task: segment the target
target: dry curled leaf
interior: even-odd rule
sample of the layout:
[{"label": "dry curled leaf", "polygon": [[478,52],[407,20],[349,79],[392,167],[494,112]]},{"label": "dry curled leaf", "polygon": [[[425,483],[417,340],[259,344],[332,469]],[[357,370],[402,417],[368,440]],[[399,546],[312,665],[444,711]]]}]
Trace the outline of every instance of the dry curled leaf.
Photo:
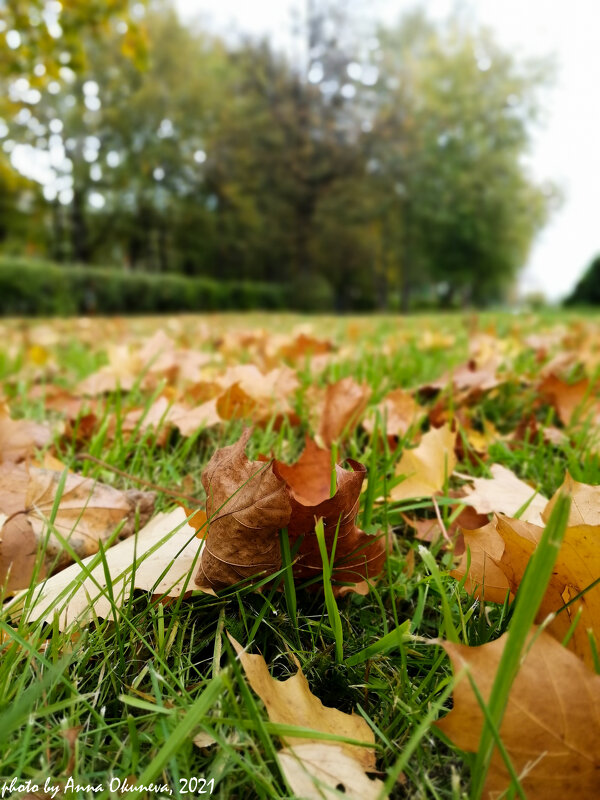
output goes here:
[{"label": "dry curled leaf", "polygon": [[294,577],[299,580],[317,576],[322,570],[322,560],[315,529],[316,521],[322,518],[328,554],[332,552],[333,544],[336,539],[333,576],[337,581],[359,583],[366,578],[375,578],[382,569],[387,553],[385,537],[366,534],[356,526],[361,488],[366,474],[366,468],[358,462],[349,460],[351,471],[335,464],[336,484],[335,493],[330,497],[331,475],[331,451],[320,448],[311,440],[307,439],[306,447],[297,463],[290,466],[275,461],[274,472],[286,481],[290,491],[291,513],[288,525],[288,534],[292,549],[301,538],[294,570]]},{"label": "dry curled leaf", "polygon": [[[381,781],[369,779],[365,773],[375,769],[374,734],[363,718],[356,714],[347,714],[337,709],[325,706],[311,691],[305,676],[300,669],[291,677],[283,681],[272,679],[263,656],[247,654],[240,644],[229,636],[239,658],[251,687],[264,702],[271,722],[296,726],[355,740],[370,745],[365,747],[332,741],[289,736],[281,737],[286,748],[279,753],[282,767],[295,795],[301,797],[334,797],[334,788],[355,799],[380,797]],[[323,794],[316,794],[320,782],[324,783]]]},{"label": "dry curled leaf", "polygon": [[285,483],[274,474],[271,462],[249,461],[245,454],[245,448],[252,430],[246,429],[238,441],[215,452],[202,474],[202,481],[207,497],[206,513],[209,521],[207,534],[196,581],[199,586],[220,589],[255,575],[275,572],[282,565],[278,532],[287,525],[290,514],[290,503]]},{"label": "dry curled leaf", "polygon": [[[67,541],[81,559],[98,551],[100,542],[108,541],[117,526],[122,525],[118,538],[126,538],[133,533],[137,524],[143,525],[153,512],[155,493],[132,490],[122,491],[72,473],[67,475],[52,527],[48,530],[48,520],[51,516],[62,475],[58,471],[30,468],[28,472],[0,473],[0,508],[10,508],[10,516],[5,522],[0,533],[0,580],[9,593],[29,586],[36,564],[36,560],[43,548],[41,567],[37,579],[63,568],[73,560],[60,538]],[[19,509],[13,508],[17,498],[23,503]]]},{"label": "dry curled leaf", "polygon": [[[499,734],[529,800],[565,800],[569,798],[596,798],[600,792],[600,676],[595,674],[581,661],[548,634],[540,633],[528,650],[513,684]],[[484,720],[483,713],[466,674],[454,687],[453,710],[436,724],[461,750],[477,752]],[[455,675],[467,665],[484,701],[488,702],[508,633],[497,640],[475,648],[444,641],[443,646],[451,659]],[[487,800],[500,797],[510,786],[510,778],[502,757],[495,749],[483,794]]]}]

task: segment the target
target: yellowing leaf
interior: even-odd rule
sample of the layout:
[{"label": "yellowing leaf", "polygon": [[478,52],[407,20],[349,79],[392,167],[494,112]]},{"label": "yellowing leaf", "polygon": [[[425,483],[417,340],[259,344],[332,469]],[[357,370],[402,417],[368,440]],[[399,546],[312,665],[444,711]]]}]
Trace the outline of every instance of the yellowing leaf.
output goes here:
[{"label": "yellowing leaf", "polygon": [[442,490],[447,479],[455,468],[456,460],[454,449],[456,434],[450,430],[449,424],[439,428],[433,428],[423,436],[421,442],[416,448],[405,450],[396,468],[396,476],[406,476],[404,480],[390,491],[390,498],[395,501],[434,495]]},{"label": "yellowing leaf", "polygon": [[[297,797],[320,797],[315,788],[321,782],[325,783],[324,797],[333,797],[332,791],[341,784],[343,791],[356,798],[377,798],[381,789],[381,782],[367,778],[365,771],[375,769],[375,756],[373,748],[310,738],[287,736],[281,738],[287,747],[280,752],[282,767]],[[362,717],[353,713],[349,715],[337,709],[325,706],[310,690],[307,680],[301,670],[283,682],[271,677],[263,656],[247,654],[240,644],[229,636],[252,688],[265,704],[270,721],[311,729],[318,733],[326,733],[374,745],[374,733]],[[358,783],[352,786],[353,777],[358,778]]]},{"label": "yellowing leaf", "polygon": [[[546,633],[541,633],[528,650],[513,684],[499,734],[529,800],[565,800],[569,798],[596,798],[600,790],[600,677],[592,672],[585,664]],[[466,674],[455,686],[452,711],[436,724],[461,750],[477,752],[484,719],[483,713]],[[497,640],[476,648],[444,641],[443,646],[450,657],[455,675],[467,665],[484,701],[488,702],[508,633]],[[509,788],[510,780],[504,761],[495,749],[483,794],[486,799],[499,797]]]},{"label": "yellowing leaf", "polygon": [[[536,620],[541,623],[548,614],[556,612],[582,592],[586,591],[579,599],[557,614],[547,629],[560,641],[566,636],[576,616],[580,613],[580,618],[567,645],[591,667],[595,664],[589,641],[590,633],[600,645],[600,584],[588,590],[589,586],[600,577],[600,526],[579,525],[567,528],[548,587],[541,604]],[[522,580],[529,560],[541,538],[542,530],[517,520],[500,518],[498,522],[498,531],[503,538],[505,547],[499,565],[507,577],[511,591],[515,592]]]}]

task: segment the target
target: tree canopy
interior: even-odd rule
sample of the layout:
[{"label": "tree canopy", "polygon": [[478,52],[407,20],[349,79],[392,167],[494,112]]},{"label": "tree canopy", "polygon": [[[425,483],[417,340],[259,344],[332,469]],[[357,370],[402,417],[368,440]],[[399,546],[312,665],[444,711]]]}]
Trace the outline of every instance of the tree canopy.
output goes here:
[{"label": "tree canopy", "polygon": [[436,26],[421,12],[407,16],[396,26],[361,36],[349,9],[338,2],[325,3],[309,17],[303,59],[276,52],[266,41],[227,42],[180,21],[169,5],[111,4],[68,3],[62,10],[40,0],[32,4],[7,4],[1,21],[10,56],[0,67],[5,102],[0,109],[0,189],[0,248],[68,261],[109,264],[122,268],[291,283],[307,307],[370,308],[426,303],[500,302],[525,261],[534,237],[548,217],[556,193],[532,181],[524,161],[537,115],[539,91],[550,75],[547,62],[521,63],[496,43],[489,32],[473,30],[456,20]]}]

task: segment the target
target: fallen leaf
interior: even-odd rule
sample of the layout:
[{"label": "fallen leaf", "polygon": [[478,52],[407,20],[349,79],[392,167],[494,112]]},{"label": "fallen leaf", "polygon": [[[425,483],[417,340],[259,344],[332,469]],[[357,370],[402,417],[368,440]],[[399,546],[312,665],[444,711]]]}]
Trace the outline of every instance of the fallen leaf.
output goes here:
[{"label": "fallen leaf", "polygon": [[329,497],[331,484],[332,460],[332,450],[320,447],[311,437],[306,436],[304,449],[298,461],[291,465],[275,460],[275,473],[286,481],[296,499],[306,505],[316,505],[324,499]]},{"label": "fallen leaf", "polygon": [[378,800],[383,784],[379,780],[369,778],[358,763],[344,751],[341,746],[322,742],[300,744],[280,750],[277,755],[282,769],[295,797],[305,800],[339,800],[340,793],[351,800]]},{"label": "fallen leaf", "polygon": [[359,583],[365,579],[377,576],[383,567],[387,553],[385,537],[366,534],[356,526],[361,487],[366,474],[366,468],[358,462],[349,460],[351,471],[335,464],[335,493],[330,497],[331,475],[331,451],[320,448],[308,438],[306,447],[297,463],[290,466],[276,460],[274,467],[275,474],[286,481],[290,491],[291,512],[288,524],[288,534],[292,548],[301,540],[293,570],[295,579],[302,580],[315,576],[322,572],[323,565],[315,528],[317,519],[323,519],[325,538],[328,553],[331,554],[335,540],[335,558],[332,577],[337,581]]},{"label": "fallen leaf", "polygon": [[[577,525],[572,527],[567,527],[546,592],[541,602],[536,621],[541,622],[551,613],[556,612],[586,589],[600,577],[600,526]],[[600,645],[600,585],[596,585],[555,616],[548,626],[548,631],[560,641],[567,635],[576,616],[580,617],[567,646],[592,668],[595,664],[589,638],[590,633]],[[541,538],[543,529],[518,520],[499,518],[497,524],[498,531],[504,542],[504,549],[499,564],[507,579],[513,594],[522,582],[526,567]]]},{"label": "fallen leaf", "polygon": [[[333,797],[332,791],[336,788],[352,798],[377,798],[382,787],[381,781],[369,779],[364,772],[375,769],[374,734],[370,727],[360,715],[343,713],[336,708],[327,707],[311,692],[306,678],[300,669],[291,677],[283,681],[272,679],[263,656],[247,654],[240,644],[229,635],[230,640],[239,658],[251,687],[264,703],[271,722],[301,727],[358,741],[370,745],[365,747],[323,740],[289,736],[281,737],[286,748],[280,752],[282,767],[296,796],[309,797]],[[324,794],[316,794],[318,781],[323,781],[328,789],[323,789]],[[358,782],[353,785],[354,777]]]},{"label": "fallen leaf", "polygon": [[258,461],[251,462],[245,455],[245,448],[252,430],[246,429],[238,441],[215,452],[202,474],[202,481],[207,497],[206,513],[209,521],[207,534],[196,581],[199,586],[220,589],[255,575],[275,572],[282,565],[278,531],[287,525],[290,515],[290,503],[285,482],[275,475],[271,463]]},{"label": "fallen leaf", "polygon": [[[99,542],[107,541],[118,525],[123,524],[118,538],[125,538],[134,532],[137,520],[143,526],[154,509],[155,493],[130,490],[124,492],[73,473],[68,474],[53,523],[56,533],[48,528],[48,520],[51,516],[62,472],[32,468],[27,473],[25,497],[21,496],[24,477],[22,471],[12,476],[0,472],[0,508],[12,508],[11,515],[2,528],[0,546],[0,580],[9,593],[29,586],[41,548],[43,552],[38,579],[63,568],[73,560],[57,534],[68,542],[70,547],[82,558],[99,551]],[[17,510],[13,508],[17,497],[23,505]]]},{"label": "fallen leaf", "polygon": [[351,434],[358,424],[367,406],[372,390],[365,384],[358,384],[352,377],[347,377],[327,386],[320,409],[320,418],[317,435],[327,447],[338,441],[342,436]]},{"label": "fallen leaf", "polygon": [[24,419],[18,420],[11,419],[6,409],[0,406],[0,461],[10,463],[16,463],[27,459],[33,456],[36,449],[46,446],[52,439],[52,432],[47,425]]},{"label": "fallen leaf", "polygon": [[375,426],[375,411],[379,412],[384,431],[387,436],[401,438],[406,434],[410,427],[418,423],[420,418],[425,414],[425,410],[420,407],[411,394],[403,389],[399,388],[388,393],[379,404],[373,408],[373,414],[363,421],[363,426],[368,433],[373,434]]},{"label": "fallen leaf", "polygon": [[589,485],[575,481],[567,471],[562,485],[553,496],[542,513],[543,522],[548,521],[558,497],[563,493],[567,493],[571,499],[568,527],[581,525],[600,526],[600,485]]},{"label": "fallen leaf", "polygon": [[454,452],[456,433],[451,431],[448,424],[440,428],[434,428],[424,435],[419,445],[415,448],[405,450],[396,468],[395,473],[396,477],[405,476],[404,480],[392,488],[390,495],[390,499],[397,502],[403,500],[414,498],[431,496],[441,491],[456,466],[456,458]]},{"label": "fallen leaf", "polygon": [[193,742],[198,748],[202,749],[211,747],[217,744],[217,740],[210,734],[203,731],[193,736]]},{"label": "fallen leaf", "polygon": [[539,393],[549,401],[555,408],[561,421],[565,426],[569,426],[577,419],[583,420],[595,411],[597,416],[600,412],[595,403],[597,399],[597,388],[592,386],[588,378],[584,378],[574,383],[567,383],[553,373],[544,378],[538,387]]},{"label": "fallen leaf", "polygon": [[275,427],[279,426],[285,417],[297,423],[297,418],[288,399],[299,387],[299,381],[296,373],[288,367],[281,367],[264,374],[252,365],[244,365],[248,368],[241,379],[229,385],[217,400],[216,409],[222,420],[241,419],[252,420],[254,424],[265,425],[275,418]]},{"label": "fallen leaf", "polygon": [[[43,582],[34,590],[32,598],[25,597],[22,605],[9,613],[26,616],[29,621],[42,620],[49,623],[57,616],[59,629],[65,630],[76,621],[81,626],[95,617],[115,619],[126,604],[133,588],[171,597],[179,597],[184,591],[199,590],[190,577],[190,573],[197,561],[201,544],[195,536],[195,531],[186,523],[187,515],[183,508],[179,507],[170,512],[159,514],[134,535],[120,542],[107,550],[104,558],[106,566],[101,562],[90,571],[88,566],[95,556],[90,556],[82,561],[89,574],[76,563]],[[110,578],[110,592],[106,589]]]},{"label": "fallen leaf", "polygon": [[287,341],[280,346],[277,355],[287,361],[296,362],[317,355],[327,354],[335,349],[333,343],[327,340],[318,339],[310,334],[303,332],[299,332],[291,341]]},{"label": "fallen leaf", "polygon": [[456,392],[462,392],[463,400],[473,399],[498,386],[500,382],[496,375],[497,361],[493,360],[479,367],[471,360],[465,364],[458,366],[435,381],[426,384],[419,387],[419,391],[429,395],[450,386]]},{"label": "fallen leaf", "polygon": [[477,478],[459,473],[454,473],[459,477],[472,483],[472,487],[464,486],[465,496],[463,502],[470,505],[479,513],[502,513],[512,517],[527,503],[527,507],[520,516],[521,520],[543,526],[542,514],[549,500],[519,478],[510,470],[500,464],[494,464],[489,467],[493,478]]},{"label": "fallen leaf", "polygon": [[503,604],[510,591],[510,585],[504,571],[499,564],[503,554],[505,545],[502,537],[498,532],[495,520],[478,529],[462,531],[465,549],[455,567],[449,573],[458,580],[465,579],[464,588],[470,595],[492,602]]},{"label": "fallen leaf", "polygon": [[[528,800],[563,800],[569,798],[595,798],[600,790],[600,676],[595,674],[581,661],[543,631],[530,645],[513,684],[499,734],[514,767]],[[484,720],[483,712],[466,675],[454,687],[452,711],[436,724],[461,750],[477,752]],[[451,659],[455,675],[467,665],[484,701],[488,702],[508,633],[497,640],[478,647],[473,647],[447,642],[441,643]],[[510,778],[502,758],[495,748],[484,790],[484,798],[499,798],[510,786]]]},{"label": "fallen leaf", "polygon": [[141,366],[137,354],[133,353],[128,345],[118,345],[109,347],[108,357],[109,363],[103,366],[80,381],[76,388],[76,394],[94,396],[111,392],[131,390],[137,381]]}]

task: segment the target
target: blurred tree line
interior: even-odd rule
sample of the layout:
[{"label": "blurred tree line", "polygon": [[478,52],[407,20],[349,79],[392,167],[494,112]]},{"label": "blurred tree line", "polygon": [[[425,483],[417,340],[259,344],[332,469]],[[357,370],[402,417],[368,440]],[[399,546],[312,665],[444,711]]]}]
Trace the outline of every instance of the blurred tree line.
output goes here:
[{"label": "blurred tree line", "polygon": [[267,41],[231,44],[181,21],[169,5],[73,0],[67,4],[37,0],[7,4],[0,12],[0,39],[7,56],[0,65],[0,251],[86,264],[110,264],[121,269],[289,284],[299,307],[357,309],[499,302],[511,286],[556,198],[554,187],[536,185],[525,167],[532,126],[539,118],[539,92],[551,74],[548,62],[519,62],[485,33],[455,19],[441,27],[415,12],[394,27],[365,33],[353,20],[353,4],[336,0],[310,1],[297,55],[279,54]]}]

